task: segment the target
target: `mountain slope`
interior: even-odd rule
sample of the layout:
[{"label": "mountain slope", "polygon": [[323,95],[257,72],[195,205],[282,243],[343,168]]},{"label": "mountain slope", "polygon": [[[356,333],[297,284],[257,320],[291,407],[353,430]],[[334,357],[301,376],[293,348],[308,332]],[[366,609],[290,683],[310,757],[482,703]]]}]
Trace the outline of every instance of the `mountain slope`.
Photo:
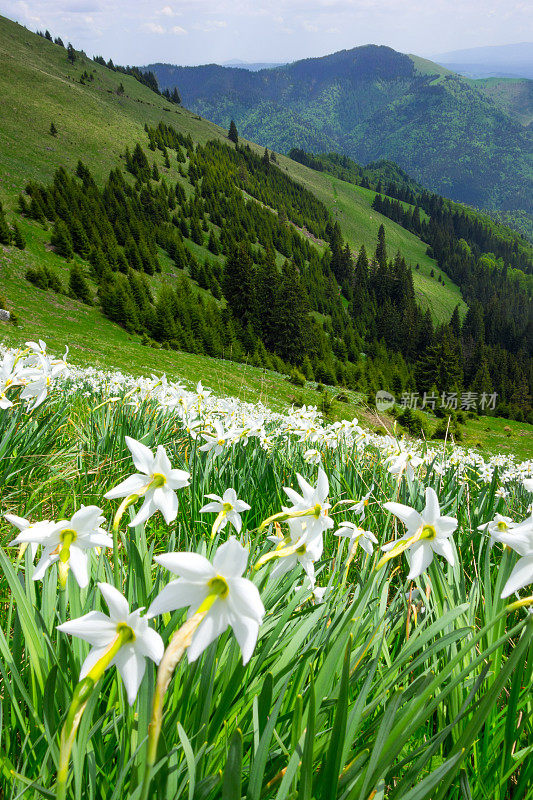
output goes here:
[{"label": "mountain slope", "polygon": [[531,187],[533,164],[530,133],[497,106],[470,82],[422,59],[413,59],[389,48],[370,45],[255,73],[211,65],[196,67],[172,67],[160,64],[150,65],[163,88],[177,85],[186,106],[225,127],[233,117],[244,135],[277,150],[286,151],[294,145],[313,152],[340,151],[363,162],[384,157],[393,160],[428,187],[451,198],[491,209],[523,209],[533,211]]},{"label": "mountain slope", "polygon": [[[0,73],[0,90],[5,111],[0,123],[0,199],[8,210],[16,209],[18,195],[29,180],[49,180],[60,164],[74,170],[80,155],[98,181],[103,180],[114,167],[127,145],[131,148],[145,136],[144,124],[155,125],[162,120],[177,127],[184,135],[190,135],[195,143],[203,144],[212,139],[227,141],[226,131],[185,109],[169,103],[129,76],[119,75],[81,55],[73,67],[67,63],[64,50],[5,18],[0,17],[0,57],[3,67]],[[288,175],[315,193],[341,225],[345,238],[352,248],[358,249],[364,244],[370,252],[374,248],[379,227],[384,224],[389,249],[393,253],[399,249],[412,266],[420,263],[420,270],[414,273],[415,288],[422,307],[430,309],[438,321],[448,320],[457,304],[465,309],[459,290],[437,267],[435,260],[426,255],[426,246],[420,239],[371,209],[373,195],[327,175],[321,175],[283,156],[278,156],[278,162]],[[80,76],[90,68],[96,78],[81,85]],[[58,136],[54,138],[48,133],[51,121],[58,127]],[[252,151],[263,154],[262,148],[250,142]],[[120,82],[125,87],[124,95],[116,94]],[[445,280],[445,285],[436,282],[439,275]]]},{"label": "mountain slope", "polygon": [[[28,243],[20,252],[0,213],[0,268],[4,300],[21,318],[20,328],[8,328],[11,338],[35,336],[76,344],[85,361],[107,358],[113,365],[117,349],[122,363],[157,364],[160,348],[167,350],[160,363],[196,363],[201,378],[202,353],[241,360],[286,373],[300,367],[310,379],[347,386],[367,395],[383,385],[421,390],[478,386],[489,391],[493,374],[505,414],[527,414],[528,361],[522,347],[527,343],[527,297],[518,284],[529,277],[505,266],[517,266],[515,242],[483,260],[485,221],[475,214],[475,225],[453,218],[461,234],[444,229],[449,215],[440,198],[429,198],[431,218],[409,198],[399,197],[402,214],[387,204],[381,214],[374,208],[382,180],[412,184],[393,164],[373,164],[361,186],[282,157],[242,141],[235,148],[224,131],[171,103],[135,80],[77,53],[72,65],[64,49],[0,19],[3,69],[0,84],[6,112],[0,124],[1,201],[8,221]],[[446,273],[457,275],[473,304],[462,324],[460,294]],[[237,379],[240,367],[219,362],[219,369]],[[465,369],[459,355],[465,329]],[[488,306],[485,345],[483,302]],[[365,243],[371,262],[359,248]]]},{"label": "mountain slope", "polygon": [[509,78],[493,77],[482,79],[473,80],[472,85],[479,90],[507,114],[526,127],[533,122],[533,80],[524,78]]}]

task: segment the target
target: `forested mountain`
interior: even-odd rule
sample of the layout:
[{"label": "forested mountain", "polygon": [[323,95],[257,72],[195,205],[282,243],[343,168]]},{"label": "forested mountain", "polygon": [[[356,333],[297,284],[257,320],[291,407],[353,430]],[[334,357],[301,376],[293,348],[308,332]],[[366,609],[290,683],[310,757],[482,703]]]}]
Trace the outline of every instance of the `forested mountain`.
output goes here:
[{"label": "forested mountain", "polygon": [[[299,163],[244,141],[234,125],[230,135],[172,103],[135,75],[106,64],[0,19],[6,66],[0,82],[8,112],[1,122],[0,267],[7,306],[18,315],[64,314],[67,332],[75,330],[89,308],[96,327],[105,320],[147,347],[231,359],[292,375],[296,383],[305,378],[371,394],[386,385],[399,395],[407,391],[431,394],[468,391],[498,395],[498,413],[529,420],[533,385],[530,247],[513,232],[427,192],[396,165],[382,160],[363,169],[344,156],[313,157],[303,152]],[[471,306],[466,309],[455,286],[458,307],[438,316],[432,312],[453,285],[447,271],[459,282]],[[422,308],[417,287],[424,285],[421,264],[431,270],[432,302]],[[35,293],[32,309],[20,302],[30,286]],[[25,271],[17,272],[17,253],[24,253]],[[35,53],[28,59],[27,41],[33,41]]]},{"label": "forested mountain", "polygon": [[392,159],[427,187],[451,198],[489,209],[533,211],[532,191],[533,159],[531,132],[499,107],[470,81],[428,62],[399,53],[387,47],[369,45],[339,52],[325,57],[308,59],[274,69],[252,72],[213,65],[194,67],[176,67],[160,64],[149,65],[163,89],[177,85],[187,107],[224,126],[233,118],[244,135],[278,151],[287,152],[293,147],[314,151],[335,151],[344,153],[364,163],[381,158]]}]

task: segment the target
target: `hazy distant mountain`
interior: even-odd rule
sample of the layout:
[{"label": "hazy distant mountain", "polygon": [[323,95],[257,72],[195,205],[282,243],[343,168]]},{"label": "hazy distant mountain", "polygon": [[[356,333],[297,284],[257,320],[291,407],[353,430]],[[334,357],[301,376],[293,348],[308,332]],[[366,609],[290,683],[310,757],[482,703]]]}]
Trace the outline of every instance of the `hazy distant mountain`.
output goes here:
[{"label": "hazy distant mountain", "polygon": [[264,69],[272,68],[282,66],[284,62],[247,62],[239,60],[234,59],[226,62],[224,62],[223,66],[230,67],[234,67],[239,68],[246,69],[253,72],[258,71]]},{"label": "hazy distant mountain", "polygon": [[533,42],[517,44],[483,47],[454,51],[433,56],[433,60],[461,74],[474,78],[497,77],[519,77],[533,79]]},{"label": "hazy distant mountain", "polygon": [[243,135],[279,152],[288,152],[293,146],[312,152],[341,152],[363,163],[383,158],[393,160],[425,185],[449,197],[491,209],[526,209],[532,213],[532,186],[533,164],[532,131],[502,109],[474,83],[427,60],[402,54],[387,47],[368,45],[257,72],[215,65],[180,67],[158,64],[149,65],[156,75],[162,88],[178,87],[185,106],[225,127],[234,119]]}]

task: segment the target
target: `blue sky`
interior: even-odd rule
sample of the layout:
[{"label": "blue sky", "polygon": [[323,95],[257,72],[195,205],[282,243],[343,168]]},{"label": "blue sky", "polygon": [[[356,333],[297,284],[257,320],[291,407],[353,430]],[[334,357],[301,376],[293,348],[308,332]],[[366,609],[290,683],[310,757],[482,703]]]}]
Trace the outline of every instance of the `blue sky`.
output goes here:
[{"label": "blue sky", "polygon": [[220,63],[233,59],[249,61],[290,61],[369,43],[386,44],[398,50],[427,56],[461,48],[529,41],[533,38],[533,0],[334,0],[48,0],[0,0],[0,12],[33,30],[48,28],[91,56],[100,54],[119,63],[140,64],[161,61],[179,64]]}]

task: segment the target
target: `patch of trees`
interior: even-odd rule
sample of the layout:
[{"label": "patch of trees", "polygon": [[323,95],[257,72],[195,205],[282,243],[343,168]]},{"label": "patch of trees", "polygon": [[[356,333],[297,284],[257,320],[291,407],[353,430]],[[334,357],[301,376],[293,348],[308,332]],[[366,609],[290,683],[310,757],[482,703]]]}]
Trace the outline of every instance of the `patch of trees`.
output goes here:
[{"label": "patch of trees", "polygon": [[[48,187],[31,181],[19,201],[20,209],[27,216],[52,226],[51,241],[56,252],[71,263],[68,292],[86,302],[97,302],[107,317],[159,346],[248,361],[255,365],[303,374],[308,380],[349,386],[369,394],[385,387],[399,396],[405,391],[480,391],[500,394],[500,411],[519,418],[530,416],[531,366],[525,354],[520,325],[507,334],[517,337],[512,347],[500,337],[510,315],[490,306],[490,315],[478,295],[482,282],[473,283],[471,308],[462,324],[457,309],[447,325],[434,326],[429,311],[423,312],[417,304],[411,269],[399,252],[390,256],[382,225],[374,253],[352,253],[321,202],[273,164],[267,151],[262,157],[247,147],[232,147],[217,140],[201,146],[163,122],[155,128],[146,127],[148,150],[139,144],[124,153],[125,172],[115,168],[101,189],[81,161],[74,176],[61,167]],[[155,150],[162,154],[164,164],[177,163],[180,179],[171,181],[169,172],[150,160]],[[511,298],[512,314],[522,319],[519,295]],[[303,228],[322,238],[328,246],[320,250]],[[156,292],[151,277],[161,272],[165,262],[165,272]]]},{"label": "patch of trees", "polygon": [[[102,55],[92,56],[94,62],[106,67],[111,70],[123,74],[131,76],[157,94],[161,94],[156,76],[151,70],[144,71],[134,66],[127,66],[115,65],[111,58],[106,62]],[[180,101],[172,100],[172,102],[182,102]],[[166,99],[172,99],[168,97]]]}]

